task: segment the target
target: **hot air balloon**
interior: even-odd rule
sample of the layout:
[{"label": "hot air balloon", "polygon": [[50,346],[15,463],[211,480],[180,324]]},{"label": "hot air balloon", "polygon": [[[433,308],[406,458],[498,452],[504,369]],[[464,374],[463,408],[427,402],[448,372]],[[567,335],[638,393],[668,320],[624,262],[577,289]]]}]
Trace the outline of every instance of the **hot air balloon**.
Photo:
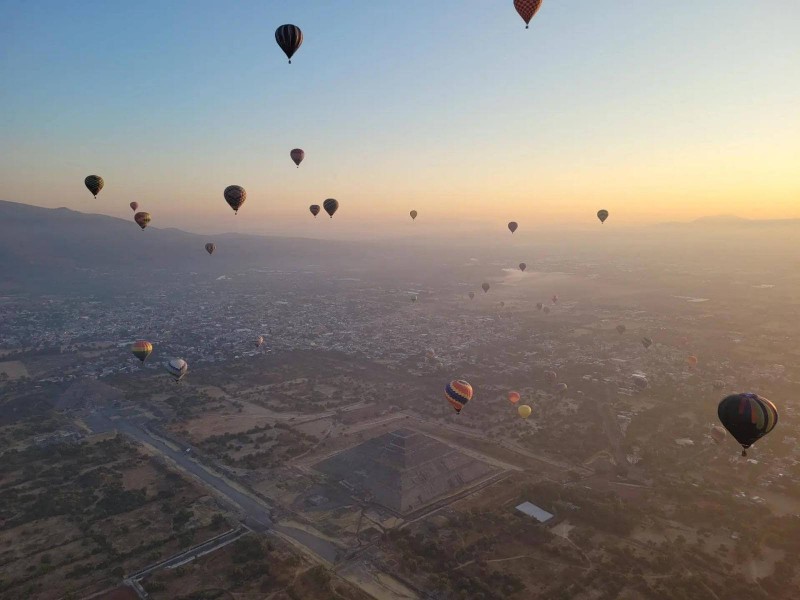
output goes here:
[{"label": "hot air balloon", "polygon": [[430,359],[432,360],[436,358],[436,354],[434,349],[428,349],[426,352],[426,358]]},{"label": "hot air balloon", "polygon": [[471,385],[467,382],[463,380],[455,380],[446,385],[445,392],[445,397],[458,414],[463,408],[473,397],[473,390]]},{"label": "hot air balloon", "polygon": [[556,294],[554,294],[551,299],[552,303],[555,304],[558,302],[559,298],[560,297]]},{"label": "hot air balloon", "polygon": [[601,224],[605,222],[609,215],[608,211],[604,209],[602,209],[597,212],[597,216],[601,223]]},{"label": "hot air balloon", "polygon": [[246,199],[246,191],[241,186],[235,185],[230,185],[224,189],[224,197],[226,201],[237,215],[238,211],[244,203]]},{"label": "hot air balloon", "polygon": [[290,24],[286,24],[276,28],[275,35],[276,41],[279,46],[284,52],[289,60],[289,64],[291,64],[291,58],[299,48],[303,41],[303,35],[301,29],[295,25]]},{"label": "hot air balloon", "polygon": [[315,204],[309,207],[310,213],[315,217],[319,214],[320,210],[320,206]]},{"label": "hot air balloon", "polygon": [[549,314],[551,312],[549,307],[548,306],[544,306],[543,308],[543,312],[546,314]]},{"label": "hot air balloon", "polygon": [[151,215],[146,212],[137,212],[134,216],[134,220],[140,227],[143,230],[148,226],[151,221]]},{"label": "hot air balloon", "polygon": [[210,254],[210,255],[214,253],[216,247],[214,243],[206,243],[205,246],[206,251]]},{"label": "hot air balloon", "polygon": [[292,160],[297,166],[299,168],[300,163],[304,160],[304,150],[297,148],[290,150],[290,156]]},{"label": "hot air balloon", "polygon": [[653,344],[653,340],[651,338],[647,337],[643,337],[641,341],[642,345],[647,349]]},{"label": "hot air balloon", "polygon": [[712,384],[713,389],[716,390],[720,390],[724,389],[726,384],[723,380],[715,380]]},{"label": "hot air balloon", "polygon": [[563,383],[558,383],[556,386],[556,391],[561,395],[567,394],[566,393],[568,389],[568,388],[567,384],[562,382]]},{"label": "hot air balloon", "polygon": [[519,392],[515,391],[509,391],[508,394],[508,400],[513,404],[517,404],[520,400],[521,396]]},{"label": "hot air balloon", "polygon": [[512,234],[517,230],[518,226],[518,224],[517,223],[512,221],[508,223],[508,228],[511,232]]},{"label": "hot air balloon", "polygon": [[490,285],[488,283],[484,282],[481,287],[485,293],[490,289]]},{"label": "hot air balloon", "polygon": [[687,357],[687,364],[690,369],[693,370],[695,369],[698,363],[698,359],[695,355],[691,355]]},{"label": "hot air balloon", "polygon": [[418,214],[419,213],[415,210],[411,210],[410,213],[409,213],[413,221],[415,220]]},{"label": "hot air balloon", "polygon": [[555,371],[549,370],[551,371],[545,371],[544,375],[547,382],[551,384],[555,384],[557,380],[557,374]]},{"label": "hot air balloon", "polygon": [[742,456],[747,456],[746,450],[755,442],[772,431],[778,420],[778,413],[774,404],[765,398],[753,393],[740,393],[730,395],[721,400],[718,406],[718,416],[720,421],[725,428],[742,446]]},{"label": "hot air balloon", "polygon": [[709,434],[712,439],[716,444],[720,444],[724,441],[727,436],[727,432],[724,428],[715,425],[711,427]]},{"label": "hot air balloon", "polygon": [[536,306],[537,310],[542,311],[544,306],[542,302],[537,302]]},{"label": "hot air balloon", "polygon": [[264,337],[261,335],[259,335],[255,340],[255,347],[258,348],[262,346],[264,342]]},{"label": "hot air balloon", "polygon": [[185,360],[178,358],[173,358],[166,362],[164,366],[167,371],[178,383],[188,370],[188,366]]},{"label": "hot air balloon", "polygon": [[543,0],[514,0],[514,7],[526,24],[526,29],[529,29],[529,24],[532,19],[541,6]]},{"label": "hot air balloon", "polygon": [[417,295],[413,295],[411,298],[412,303],[415,303],[417,300]]},{"label": "hot air balloon", "polygon": [[644,374],[636,373],[631,376],[633,384],[640,389],[645,389],[649,386],[649,382]]},{"label": "hot air balloon", "polygon": [[339,206],[338,200],[330,198],[323,201],[323,207],[327,214],[332,218],[334,214],[337,210]]},{"label": "hot air balloon", "polygon": [[531,415],[532,411],[531,407],[527,405],[522,405],[517,408],[519,416],[523,418],[524,419],[526,419]]},{"label": "hot air balloon", "polygon": [[473,300],[475,296],[475,293],[471,291],[468,294],[470,299]]},{"label": "hot air balloon", "polygon": [[85,185],[87,188],[93,195],[96,199],[97,194],[102,190],[104,186],[104,182],[103,178],[97,175],[90,175],[85,178]]},{"label": "hot air balloon", "polygon": [[527,267],[526,263],[523,262],[519,264],[519,267],[520,271],[524,272],[525,271]]},{"label": "hot air balloon", "polygon": [[138,204],[139,203],[134,201],[129,204],[130,208],[135,212],[136,212],[139,206]]},{"label": "hot air balloon", "polygon": [[499,304],[499,305],[502,309],[505,305],[505,302],[504,301],[500,301]]},{"label": "hot air balloon", "polygon": [[620,335],[624,334],[626,330],[626,326],[622,324],[616,326],[616,330]]},{"label": "hot air balloon", "polygon": [[143,364],[152,352],[153,348],[151,343],[145,340],[138,340],[133,343],[131,347],[131,351],[135,357],[139,359]]}]

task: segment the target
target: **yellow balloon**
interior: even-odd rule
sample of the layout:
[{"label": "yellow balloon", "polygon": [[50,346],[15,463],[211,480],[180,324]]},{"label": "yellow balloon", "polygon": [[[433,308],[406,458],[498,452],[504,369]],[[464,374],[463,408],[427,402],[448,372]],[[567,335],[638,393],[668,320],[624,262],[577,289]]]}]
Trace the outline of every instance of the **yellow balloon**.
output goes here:
[{"label": "yellow balloon", "polygon": [[522,418],[526,419],[531,415],[532,411],[531,407],[527,405],[522,405],[518,407],[518,413]]}]

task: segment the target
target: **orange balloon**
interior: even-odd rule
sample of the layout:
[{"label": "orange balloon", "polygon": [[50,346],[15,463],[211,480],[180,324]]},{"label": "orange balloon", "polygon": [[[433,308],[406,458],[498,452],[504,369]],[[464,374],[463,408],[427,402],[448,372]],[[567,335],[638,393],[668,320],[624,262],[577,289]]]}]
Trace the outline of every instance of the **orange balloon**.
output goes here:
[{"label": "orange balloon", "polygon": [[508,393],[508,397],[509,401],[513,404],[517,404],[520,400],[521,397],[518,391],[509,391]]}]

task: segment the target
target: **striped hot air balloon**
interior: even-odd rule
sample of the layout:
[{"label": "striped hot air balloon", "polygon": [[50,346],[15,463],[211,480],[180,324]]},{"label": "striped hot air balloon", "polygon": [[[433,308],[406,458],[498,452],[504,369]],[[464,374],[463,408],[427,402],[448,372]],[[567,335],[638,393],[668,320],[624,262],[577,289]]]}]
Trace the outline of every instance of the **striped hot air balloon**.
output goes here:
[{"label": "striped hot air balloon", "polygon": [[166,362],[164,366],[168,373],[174,378],[176,382],[180,381],[184,376],[188,370],[188,366],[185,360],[178,358],[173,358]]},{"label": "striped hot air balloon", "polygon": [[454,380],[447,384],[445,391],[445,398],[459,415],[464,406],[473,398],[473,388],[469,383],[463,380]]},{"label": "striped hot air balloon", "polygon": [[286,24],[278,27],[275,32],[275,38],[278,45],[284,52],[289,60],[289,64],[291,64],[291,58],[299,48],[303,41],[303,34],[301,30],[298,26],[290,24]]},{"label": "striped hot air balloon", "polygon": [[769,400],[754,393],[740,393],[730,395],[721,400],[718,406],[718,418],[727,431],[739,442],[743,449],[742,456],[747,456],[746,451],[750,446],[773,430],[778,420],[778,411],[774,404]]},{"label": "striped hot air balloon", "polygon": [[153,351],[153,347],[151,343],[145,340],[138,340],[133,343],[131,347],[131,351],[135,357],[139,359],[143,364],[145,361]]},{"label": "striped hot air balloon", "polygon": [[328,198],[323,203],[323,207],[327,214],[332,218],[335,212],[338,210],[339,204],[337,200],[332,198]]},{"label": "striped hot air balloon", "polygon": [[87,188],[93,195],[96,199],[98,193],[102,190],[104,186],[104,182],[103,178],[97,175],[90,175],[85,178],[85,185]]},{"label": "striped hot air balloon", "polygon": [[214,253],[216,246],[214,243],[206,243],[205,245],[205,249],[210,255]]},{"label": "striped hot air balloon", "polygon": [[529,29],[529,23],[540,8],[543,0],[514,0],[514,7],[526,24],[526,29]]},{"label": "striped hot air balloon", "polygon": [[241,186],[235,185],[230,185],[224,189],[224,199],[234,211],[237,215],[239,210],[246,200],[246,191]]},{"label": "striped hot air balloon", "polygon": [[150,213],[144,212],[137,212],[134,216],[134,220],[140,227],[143,230],[148,226],[152,219]]}]

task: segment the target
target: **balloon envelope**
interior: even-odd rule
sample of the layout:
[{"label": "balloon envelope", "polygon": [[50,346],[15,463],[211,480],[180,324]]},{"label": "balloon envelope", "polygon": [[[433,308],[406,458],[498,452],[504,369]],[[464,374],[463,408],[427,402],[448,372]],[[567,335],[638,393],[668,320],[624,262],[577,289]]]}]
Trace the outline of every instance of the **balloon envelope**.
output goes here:
[{"label": "balloon envelope", "polygon": [[170,375],[177,381],[178,381],[185,375],[188,370],[188,366],[185,360],[178,358],[173,358],[165,363],[165,368]]},{"label": "balloon envelope", "polygon": [[131,351],[135,357],[139,359],[143,364],[147,358],[152,353],[153,347],[151,343],[145,340],[138,340],[133,343],[131,347]]},{"label": "balloon envelope", "polygon": [[454,380],[447,384],[445,390],[445,398],[458,414],[463,408],[473,397],[473,390],[471,385],[467,382],[463,380]]},{"label": "balloon envelope", "polygon": [[206,243],[205,246],[206,251],[211,255],[215,251],[216,247],[214,243]]},{"label": "balloon envelope", "polygon": [[309,207],[310,213],[315,217],[319,214],[320,210],[320,206],[315,204]]},{"label": "balloon envelope", "polygon": [[519,269],[523,272],[525,271],[527,267],[526,262],[525,264],[524,262],[519,264]]},{"label": "balloon envelope", "polygon": [[246,200],[246,191],[241,186],[235,185],[230,185],[224,189],[224,198],[230,207],[234,210],[235,214],[238,214],[238,211],[245,202]]},{"label": "balloon envelope", "polygon": [[323,203],[323,207],[327,214],[332,218],[334,214],[338,209],[339,205],[337,199],[328,198]]},{"label": "balloon envelope", "polygon": [[556,372],[551,370],[552,371],[545,371],[544,375],[545,375],[546,382],[547,381],[552,384],[555,384],[557,380],[557,374]]},{"label": "balloon envelope", "polygon": [[642,345],[647,349],[653,344],[653,340],[651,338],[647,337],[643,337],[641,341]]},{"label": "balloon envelope", "polygon": [[299,164],[303,161],[304,157],[304,150],[297,148],[290,151],[290,156],[294,163],[299,167]]},{"label": "balloon envelope", "polygon": [[514,0],[514,7],[520,16],[526,24],[526,29],[528,28],[530,22],[541,6],[543,0]]},{"label": "balloon envelope", "polygon": [[90,175],[85,178],[85,185],[93,195],[96,199],[97,194],[103,189],[104,185],[104,181],[102,177],[95,175]]},{"label": "balloon envelope", "polygon": [[490,289],[490,285],[487,283],[483,283],[481,287],[485,293]]},{"label": "balloon envelope", "polygon": [[621,324],[617,326],[616,325],[616,330],[620,335],[625,333],[626,329],[626,326]]},{"label": "balloon envelope", "polygon": [[275,38],[278,45],[284,51],[291,65],[291,58],[299,48],[303,41],[303,34],[300,28],[295,25],[290,24],[286,24],[278,27],[275,32]]},{"label": "balloon envelope", "polygon": [[518,415],[524,419],[526,419],[531,415],[532,411],[531,407],[527,405],[522,405],[518,407]]},{"label": "balloon envelope", "polygon": [[515,391],[509,391],[508,394],[508,400],[513,404],[517,404],[520,400],[521,397],[519,392]]},{"label": "balloon envelope", "polygon": [[718,418],[727,431],[740,443],[743,449],[742,455],[746,457],[746,449],[758,440],[772,431],[777,423],[778,419],[778,411],[774,404],[769,400],[754,393],[741,393],[730,395],[722,399],[718,406]]},{"label": "balloon envelope", "polygon": [[518,224],[517,223],[512,221],[508,223],[508,228],[511,232],[512,234],[517,230],[518,226]]},{"label": "balloon envelope", "polygon": [[139,206],[137,202],[134,201],[129,204],[130,208],[135,212],[137,211]]},{"label": "balloon envelope", "polygon": [[264,337],[261,335],[259,335],[255,340],[255,344],[256,348],[260,347],[264,342]]},{"label": "balloon envelope", "polygon": [[475,293],[471,291],[468,293],[470,300],[474,299],[475,295]]},{"label": "balloon envelope", "polygon": [[140,227],[143,230],[148,226],[151,221],[151,215],[146,212],[139,212],[134,215],[135,221]]},{"label": "balloon envelope", "polygon": [[418,214],[419,213],[415,210],[411,210],[410,213],[409,213],[412,219],[412,221],[415,220]]},{"label": "balloon envelope", "polygon": [[607,210],[602,209],[597,212],[597,216],[601,223],[604,223],[607,218],[608,218],[609,214]]}]

